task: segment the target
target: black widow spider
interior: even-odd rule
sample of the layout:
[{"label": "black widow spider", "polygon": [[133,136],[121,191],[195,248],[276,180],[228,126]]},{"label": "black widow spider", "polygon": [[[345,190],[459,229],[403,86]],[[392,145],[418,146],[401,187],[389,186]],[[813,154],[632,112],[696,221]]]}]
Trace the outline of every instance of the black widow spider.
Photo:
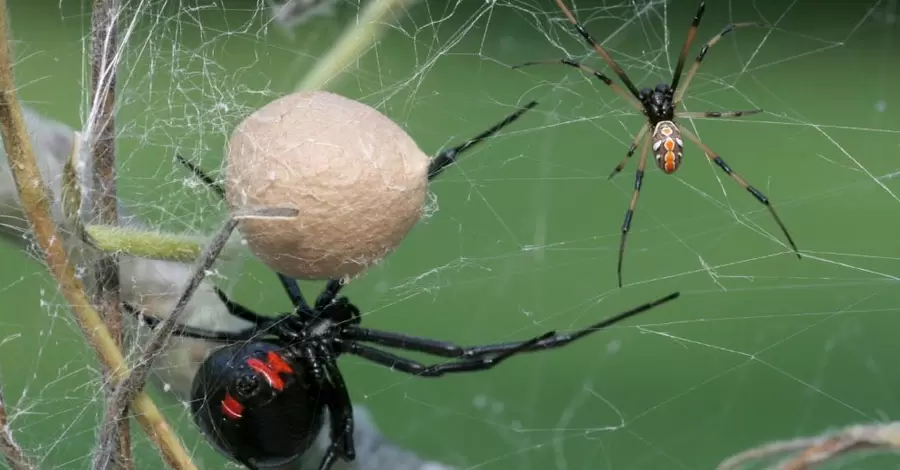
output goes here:
[{"label": "black widow spider", "polygon": [[762,109],[722,112],[676,112],[676,108],[682,104],[682,99],[706,54],[722,37],[738,28],[761,25],[751,22],[729,24],[701,48],[685,78],[680,89],[679,84],[687,57],[705,9],[705,1],[700,2],[684,43],[670,84],[660,83],[654,89],[646,88],[639,91],[624,71],[611,56],[586,30],[578,21],[562,0],[555,0],[558,6],[582,37],[611,68],[626,86],[630,94],[604,74],[571,59],[526,62],[512,68],[543,64],[562,64],[577,68],[594,76],[624,98],[646,117],[647,121],[636,135],[625,157],[609,175],[610,179],[623,170],[639,143],[643,141],[641,153],[636,173],[633,194],[622,226],[617,269],[618,286],[622,287],[622,266],[626,240],[641,189],[646,163],[647,151],[651,144],[657,166],[667,174],[675,173],[682,163],[684,145],[680,135],[684,135],[704,151],[705,155],[737,183],[749,192],[768,209],[799,259],[800,254],[795,243],[767,197],[730,168],[728,164],[705,144],[692,131],[676,126],[675,118],[724,118],[745,116],[762,112]]},{"label": "black widow spider", "polygon": [[[527,340],[473,347],[463,347],[451,343],[361,327],[361,311],[340,293],[344,283],[331,279],[312,307],[308,304],[295,279],[276,273],[293,305],[293,311],[273,317],[263,316],[231,300],[220,289],[215,290],[230,313],[253,324],[243,331],[219,332],[181,325],[175,335],[226,344],[211,353],[202,363],[192,383],[191,415],[203,433],[220,452],[251,469],[286,465],[306,453],[315,440],[328,412],[331,443],[318,468],[329,470],[339,457],[351,462],[354,458],[352,401],[336,361],[341,354],[351,354],[407,374],[426,377],[438,377],[446,374],[486,370],[519,353],[557,348],[678,297],[677,292],[606,319],[572,333],[559,335],[552,331]],[[531,103],[489,130],[459,146],[443,151],[432,160],[428,175],[430,180],[455,161],[460,153],[497,132],[536,104]],[[436,365],[426,365],[363,343],[428,354],[450,360]],[[179,160],[222,197],[224,189],[201,170],[179,156]],[[152,328],[160,321],[147,316],[140,316]],[[132,313],[138,314],[135,308],[127,306]]]}]

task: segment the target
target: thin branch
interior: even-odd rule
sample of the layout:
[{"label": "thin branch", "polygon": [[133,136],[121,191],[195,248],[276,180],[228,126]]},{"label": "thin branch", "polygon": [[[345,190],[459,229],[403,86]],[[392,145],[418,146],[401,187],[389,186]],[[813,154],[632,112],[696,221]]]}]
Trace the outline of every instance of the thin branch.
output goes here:
[{"label": "thin branch", "polygon": [[333,79],[342,73],[352,62],[357,61],[365,49],[369,47],[377,41],[383,32],[392,22],[387,18],[388,14],[398,9],[408,10],[419,0],[370,0],[356,22],[347,26],[343,34],[324,57],[317,62],[313,70],[308,73],[295,91],[307,91],[321,89]]},{"label": "thin branch", "polygon": [[154,334],[145,346],[136,367],[126,382],[144,381],[150,369],[150,363],[162,350],[166,342],[178,326],[180,317],[191,298],[226,245],[233,231],[241,220],[248,219],[295,218],[300,212],[294,208],[259,208],[257,209],[246,209],[232,215],[209,243],[203,254],[196,262],[192,272],[192,277],[183,290],[177,302],[169,316],[156,327]]},{"label": "thin branch", "polygon": [[[112,407],[107,414],[98,439],[100,449],[110,448],[114,443],[116,426],[115,421],[120,415],[121,410],[125,409],[136,393],[142,390],[151,371],[153,362],[163,351],[169,339],[180,324],[179,320],[187,305],[226,245],[232,233],[241,219],[252,218],[296,217],[299,212],[295,209],[276,208],[255,210],[243,215],[237,214],[229,218],[205,249],[203,254],[195,263],[190,280],[183,289],[176,304],[170,314],[154,330],[154,334],[145,346],[137,364],[129,376],[118,384],[111,398]],[[94,469],[107,469],[113,463],[108,455],[98,454],[98,458],[106,458],[106,460],[94,461]]]},{"label": "thin branch", "polygon": [[3,454],[7,463],[11,470],[34,470],[35,468],[31,461],[25,454],[13,437],[9,424],[2,387],[0,385],[0,450]]},{"label": "thin branch", "polygon": [[[150,230],[146,228],[97,226],[95,225],[84,228],[88,237],[86,242],[97,249],[106,252],[117,252],[135,257],[158,260],[184,262],[189,263],[198,258],[202,252],[204,242],[209,237],[169,233]],[[220,259],[231,259],[247,250],[238,242],[228,243]]]},{"label": "thin branch", "polygon": [[[46,264],[71,308],[77,324],[89,342],[95,349],[104,367],[119,379],[125,378],[128,370],[120,350],[96,310],[92,307],[82,284],[69,260],[59,232],[50,213],[49,202],[52,198],[41,176],[24,122],[15,87],[12,70],[12,50],[8,37],[6,0],[0,0],[0,132],[18,194],[36,241],[44,255]],[[159,449],[167,463],[175,469],[196,469],[187,453],[150,398],[145,393],[139,393],[132,404],[138,421]]]},{"label": "thin branch", "polygon": [[[99,224],[110,226],[119,224],[116,181],[115,122],[114,114],[117,73],[117,19],[120,12],[118,0],[94,0],[92,12],[91,71],[92,75],[90,115],[88,121],[89,136],[92,147],[93,188],[97,191],[94,200],[92,219]],[[123,343],[123,329],[120,296],[119,261],[117,252],[101,253],[94,268],[96,287],[94,302],[98,307],[113,338],[121,349]],[[130,424],[127,407],[121,416],[116,416],[118,439],[108,450],[114,457],[114,468],[129,470],[135,466],[132,457]],[[109,377],[109,371],[105,371],[107,388],[107,413],[111,412],[114,406],[111,398],[116,382]],[[101,429],[100,436],[110,431]]]},{"label": "thin branch", "polygon": [[827,461],[832,460],[850,453],[865,450],[877,450],[896,453],[900,452],[900,421],[883,424],[855,425],[836,432],[813,437],[803,437],[770,443],[738,453],[722,462],[716,470],[736,470],[756,461],[790,454],[794,455],[769,468],[776,470],[809,470]]}]

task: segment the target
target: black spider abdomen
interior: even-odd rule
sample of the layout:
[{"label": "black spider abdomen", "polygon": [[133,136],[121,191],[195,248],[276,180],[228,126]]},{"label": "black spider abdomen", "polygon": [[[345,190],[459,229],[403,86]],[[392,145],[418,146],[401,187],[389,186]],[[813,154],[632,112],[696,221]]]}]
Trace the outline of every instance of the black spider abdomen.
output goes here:
[{"label": "black spider abdomen", "polygon": [[201,365],[193,382],[191,409],[194,420],[208,440],[223,454],[241,463],[256,468],[284,465],[300,457],[311,447],[323,424],[324,405],[319,385],[295,362],[286,360],[282,355],[284,348],[269,342],[258,341],[227,346],[213,352]]}]

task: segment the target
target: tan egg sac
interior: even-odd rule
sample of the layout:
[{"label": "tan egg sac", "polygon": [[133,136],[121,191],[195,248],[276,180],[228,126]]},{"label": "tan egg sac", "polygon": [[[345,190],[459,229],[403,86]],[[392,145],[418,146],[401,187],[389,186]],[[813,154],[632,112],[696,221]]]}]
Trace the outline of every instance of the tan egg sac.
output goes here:
[{"label": "tan egg sac", "polygon": [[272,102],[253,113],[239,125],[229,140],[226,165],[226,197],[232,210],[257,206],[274,207],[297,207],[300,215],[295,219],[246,219],[238,227],[252,252],[272,269],[299,279],[322,279],[356,275],[391,252],[419,219],[426,199],[428,158],[406,132],[390,119],[367,105],[327,92],[305,92],[288,95]]}]

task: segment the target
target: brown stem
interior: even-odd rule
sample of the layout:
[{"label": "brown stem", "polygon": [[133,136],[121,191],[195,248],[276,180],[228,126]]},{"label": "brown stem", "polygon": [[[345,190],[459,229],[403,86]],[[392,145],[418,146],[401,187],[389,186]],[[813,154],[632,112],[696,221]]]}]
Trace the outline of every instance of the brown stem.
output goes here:
[{"label": "brown stem", "polygon": [[782,457],[786,454],[794,454],[768,468],[772,470],[810,470],[830,461],[854,452],[869,450],[897,453],[900,449],[900,422],[853,425],[838,431],[811,437],[801,437],[780,441],[771,442],[736,454],[723,461],[716,470],[737,470],[751,463],[775,457]]},{"label": "brown stem", "polygon": [[[90,117],[88,121],[89,136],[92,147],[93,186],[95,193],[92,219],[99,224],[113,226],[118,224],[116,176],[115,127],[114,113],[117,70],[117,19],[119,12],[119,0],[94,0],[92,14],[92,41],[91,62],[92,80]],[[120,303],[119,268],[117,253],[101,253],[94,269],[96,280],[96,289],[94,301],[119,348],[123,346],[123,329]],[[97,449],[101,453],[110,452],[112,468],[130,470],[134,467],[131,453],[130,424],[126,407],[112,422],[116,427],[117,442],[109,449]],[[116,384],[107,371],[107,409],[107,413],[114,412],[111,396]]]},{"label": "brown stem", "polygon": [[173,311],[157,329],[129,376],[122,381],[118,381],[108,400],[108,408],[98,438],[98,449],[93,468],[95,470],[115,468],[114,455],[109,451],[116,447],[116,421],[127,409],[127,405],[143,388],[156,357],[161,353],[166,342],[178,325],[178,320],[196,290],[217,258],[237,224],[239,220],[230,218],[210,244],[195,266],[192,278],[184,289]]},{"label": "brown stem", "polygon": [[[108,431],[115,428],[112,422],[133,398],[135,394],[142,390],[150,373],[154,361],[162,353],[169,339],[181,324],[179,321],[189,302],[226,245],[232,233],[242,217],[296,217],[298,210],[287,208],[254,210],[244,215],[238,214],[231,216],[209,243],[202,254],[195,262],[189,282],[184,286],[177,302],[168,316],[156,327],[153,335],[142,349],[142,353],[130,375],[119,383],[110,398],[112,405],[104,421],[98,441],[101,449],[113,447],[114,435]],[[111,457],[100,454],[101,458],[106,457],[107,461],[95,461],[94,469],[110,467]]]},{"label": "brown stem", "polygon": [[31,461],[25,454],[13,437],[9,424],[2,387],[0,387],[0,450],[3,454],[7,463],[11,470],[34,470],[35,468]]},{"label": "brown stem", "polygon": [[[61,292],[69,304],[76,322],[90,344],[96,351],[104,367],[115,377],[120,380],[127,376],[128,370],[120,350],[97,311],[93,308],[75,271],[69,260],[59,232],[50,213],[49,201],[51,197],[38,168],[16,93],[12,70],[12,50],[8,37],[6,0],[0,0],[0,132],[20,201],[31,227],[34,237],[44,256],[45,261]],[[145,393],[138,393],[131,405],[138,421],[152,441],[156,444],[167,463],[175,469],[196,469],[187,452],[166,422],[153,402]]]}]

